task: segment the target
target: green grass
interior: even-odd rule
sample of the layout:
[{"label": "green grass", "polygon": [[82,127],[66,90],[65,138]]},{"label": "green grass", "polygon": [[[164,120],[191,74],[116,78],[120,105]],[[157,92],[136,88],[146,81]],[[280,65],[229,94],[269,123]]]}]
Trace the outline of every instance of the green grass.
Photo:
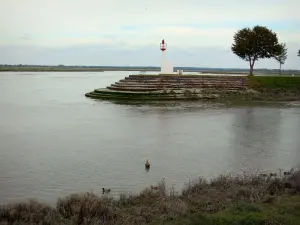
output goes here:
[{"label": "green grass", "polygon": [[293,77],[289,76],[248,76],[248,84],[249,86],[254,88],[255,89],[259,89],[263,88],[268,89],[279,89],[296,90],[300,90],[300,76]]},{"label": "green grass", "polygon": [[214,214],[209,214],[197,213],[183,217],[176,218],[175,220],[169,220],[157,223],[153,223],[153,225],[163,224],[168,225],[179,225],[183,224],[188,225],[199,225],[201,224],[210,225],[275,225],[279,224],[286,225],[300,225],[300,196],[298,195],[296,196],[286,196],[272,197],[274,200],[270,202],[262,201],[251,203],[241,201],[231,205],[225,209],[218,212]]}]

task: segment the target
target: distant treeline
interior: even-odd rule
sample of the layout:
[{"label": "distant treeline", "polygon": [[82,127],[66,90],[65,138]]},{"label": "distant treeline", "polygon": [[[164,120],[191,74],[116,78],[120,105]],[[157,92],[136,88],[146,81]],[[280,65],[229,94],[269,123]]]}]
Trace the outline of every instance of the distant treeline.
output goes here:
[{"label": "distant treeline", "polygon": [[[108,71],[160,71],[161,67],[149,66],[81,66],[75,65],[71,66],[61,65],[28,65],[24,64],[12,65],[4,64],[0,66],[0,71],[95,71],[99,72]],[[178,70],[182,70],[185,72],[197,72],[218,73],[248,73],[249,71],[248,69],[232,68],[217,68],[195,67],[174,67],[174,72]],[[255,69],[255,74],[275,74],[279,73],[279,69]],[[300,75],[300,70],[282,70],[282,74],[291,74]]]}]

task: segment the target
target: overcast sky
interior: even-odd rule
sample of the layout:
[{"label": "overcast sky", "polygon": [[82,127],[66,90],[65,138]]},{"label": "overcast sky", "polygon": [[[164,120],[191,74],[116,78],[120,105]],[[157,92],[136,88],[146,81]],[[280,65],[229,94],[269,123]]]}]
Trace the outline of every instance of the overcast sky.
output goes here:
[{"label": "overcast sky", "polygon": [[[256,25],[266,26],[278,33],[279,41],[287,43],[289,57],[283,68],[288,69],[300,69],[300,57],[297,57],[297,52],[300,47],[300,25],[299,0],[253,0],[249,1],[239,0],[166,0],[162,1],[152,0],[0,0],[0,64],[40,64],[55,65],[59,64],[72,65],[130,65],[137,66],[146,65],[159,66],[161,57],[159,46],[160,41],[163,37],[168,44],[167,57],[175,66],[182,66],[242,68],[248,68],[248,63],[240,59],[231,52],[230,47],[233,41],[233,35],[239,29]],[[255,66],[262,68],[278,68],[278,64],[273,60],[262,60]]]}]

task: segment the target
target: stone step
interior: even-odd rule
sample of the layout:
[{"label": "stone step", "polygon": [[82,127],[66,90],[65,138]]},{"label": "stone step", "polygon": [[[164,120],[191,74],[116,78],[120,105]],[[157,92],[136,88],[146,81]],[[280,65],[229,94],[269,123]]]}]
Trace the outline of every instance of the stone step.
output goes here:
[{"label": "stone step", "polygon": [[225,86],[242,86],[244,85],[240,82],[219,82],[185,82],[171,83],[167,82],[153,83],[146,83],[128,82],[114,82],[116,83],[112,85],[127,86],[179,86],[192,85],[201,86],[206,85]]},{"label": "stone step", "polygon": [[211,82],[215,83],[219,82],[226,83],[240,83],[244,82],[243,79],[235,80],[223,80],[201,79],[194,79],[186,80],[188,79],[182,80],[158,80],[154,79],[148,80],[140,80],[122,79],[117,82],[128,83],[196,83]]},{"label": "stone step", "polygon": [[[107,89],[112,90],[126,91],[139,92],[159,91],[165,89],[163,88],[155,88],[137,87],[129,87],[123,86],[125,87],[117,86],[108,86]],[[236,87],[220,88],[211,87],[210,89],[213,90],[215,89],[216,91],[221,89],[224,90],[240,90],[244,88],[240,87]],[[174,90],[180,90],[184,88],[175,88],[177,87],[175,87],[171,89]],[[185,87],[185,88],[190,89],[195,88],[193,87]],[[209,89],[207,86],[206,90],[207,89]]]},{"label": "stone step", "polygon": [[209,83],[223,83],[227,84],[231,83],[236,84],[246,84],[246,82],[242,80],[230,80],[232,81],[224,80],[225,81],[219,80],[179,80],[181,81],[173,80],[135,80],[120,80],[116,82],[116,83],[141,84],[158,84],[165,83],[169,84],[188,83]]},{"label": "stone step", "polygon": [[108,86],[107,89],[114,90],[123,90],[134,91],[132,92],[137,91],[156,91],[163,90],[163,88],[148,88],[132,87],[124,87]]},{"label": "stone step", "polygon": [[126,92],[117,92],[119,91],[112,92],[108,90],[106,94],[104,90],[102,93],[93,93],[95,92],[88,93],[84,96],[99,99],[106,99],[127,100],[158,100],[156,99],[163,100],[176,100],[180,99],[184,100],[191,99],[189,100],[204,99],[212,99],[216,98],[216,95],[212,94],[203,94],[199,95],[196,97],[192,95],[188,96],[183,94],[169,95],[171,94],[165,95],[161,94],[151,95],[149,93],[135,94],[130,93]]},{"label": "stone step", "polygon": [[224,84],[179,84],[177,85],[171,84],[151,85],[138,85],[114,84],[109,85],[112,87],[129,88],[156,88],[160,89],[167,88],[223,88],[238,87],[243,87],[242,85]]},{"label": "stone step", "polygon": [[202,78],[217,79],[239,79],[243,77],[231,76],[226,76],[222,75],[218,76],[202,75],[177,75],[173,74],[175,75],[130,75],[124,79],[145,79],[154,78],[171,79],[177,78],[184,79],[189,79],[187,78],[196,79]]},{"label": "stone step", "polygon": [[148,78],[140,79],[126,78],[119,81],[128,82],[126,81],[135,82],[133,81],[138,82],[183,82],[187,81],[188,82],[192,81],[199,82],[197,81],[202,81],[209,82],[207,81],[214,82],[227,82],[240,81],[240,82],[245,79],[241,78],[230,79],[220,78],[222,79],[214,78],[184,78],[186,79],[178,78],[167,79],[159,78]]},{"label": "stone step", "polygon": [[[101,93],[108,94],[123,94],[121,95],[125,94],[126,96],[126,94],[131,95],[131,94],[133,95],[144,94],[145,91],[139,91],[141,92],[136,91],[126,90],[119,90],[111,89],[105,88],[107,89],[97,89],[93,92],[95,93],[99,93],[103,94]],[[156,95],[161,93],[161,90],[157,91],[148,92],[147,94],[152,95]]]}]

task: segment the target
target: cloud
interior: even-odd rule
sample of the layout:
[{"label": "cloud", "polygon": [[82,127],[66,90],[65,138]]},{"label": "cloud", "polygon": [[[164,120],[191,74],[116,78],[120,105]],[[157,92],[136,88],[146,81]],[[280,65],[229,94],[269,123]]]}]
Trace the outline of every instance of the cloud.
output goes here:
[{"label": "cloud", "polygon": [[23,34],[23,35],[19,37],[21,40],[30,40],[32,37],[30,34],[26,33]]},{"label": "cloud", "polygon": [[121,27],[121,28],[125,30],[137,30],[141,27],[135,26],[126,25]]},{"label": "cloud", "polygon": [[[89,64],[95,60],[83,54],[100,51],[108,55],[110,51],[118,53],[108,61],[109,57],[102,59],[101,53],[95,54],[103,61],[109,63],[121,64],[127,62],[132,55],[132,62],[142,62],[146,64],[154,61],[145,56],[152,51],[159,51],[159,43],[163,37],[167,41],[169,55],[182,62],[199,62],[194,58],[199,58],[208,65],[226,65],[231,66],[248,64],[240,64],[241,60],[234,56],[230,51],[234,33],[240,28],[258,25],[264,25],[277,32],[281,42],[287,42],[291,52],[296,51],[300,38],[300,15],[298,11],[298,0],[287,0],[283,1],[275,0],[254,0],[250,1],[238,0],[217,1],[191,0],[166,1],[148,0],[142,1],[134,0],[126,1],[116,0],[112,1],[96,0],[81,1],[77,0],[29,0],[25,1],[11,0],[3,3],[0,9],[0,46],[6,49],[10,46],[13,50],[8,54],[13,58],[21,60],[20,55],[24,56],[23,61],[28,61],[21,49],[32,54],[31,60],[41,60],[45,63],[58,60],[62,61],[66,60],[65,52],[69,51],[76,55],[81,53],[81,60]],[[285,66],[294,66],[297,59],[291,54]],[[40,49],[45,55],[36,56],[36,49]],[[135,60],[134,56],[139,53],[143,55]],[[55,53],[56,60],[48,58]],[[12,52],[19,52],[19,55],[12,56]],[[2,58],[6,61],[7,56],[2,53]],[[76,63],[77,58],[69,56]],[[277,66],[268,63],[262,65]],[[211,61],[207,61],[210,57]]]}]

